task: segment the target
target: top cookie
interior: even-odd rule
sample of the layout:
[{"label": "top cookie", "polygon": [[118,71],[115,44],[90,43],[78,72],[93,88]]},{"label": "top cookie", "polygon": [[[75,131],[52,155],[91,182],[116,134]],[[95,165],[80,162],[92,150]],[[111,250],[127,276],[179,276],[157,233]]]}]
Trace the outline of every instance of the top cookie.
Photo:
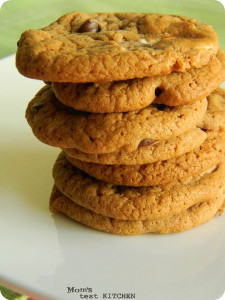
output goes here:
[{"label": "top cookie", "polygon": [[76,12],[65,15],[47,27],[37,30],[29,30],[23,33],[18,43],[18,49],[16,59],[17,69],[25,76],[46,81],[69,82],[89,82],[123,80],[171,73],[172,71],[183,72],[193,67],[198,68],[208,63],[216,54],[219,48],[217,36],[211,27],[191,18],[169,15],[134,13],[97,13],[89,14]]}]

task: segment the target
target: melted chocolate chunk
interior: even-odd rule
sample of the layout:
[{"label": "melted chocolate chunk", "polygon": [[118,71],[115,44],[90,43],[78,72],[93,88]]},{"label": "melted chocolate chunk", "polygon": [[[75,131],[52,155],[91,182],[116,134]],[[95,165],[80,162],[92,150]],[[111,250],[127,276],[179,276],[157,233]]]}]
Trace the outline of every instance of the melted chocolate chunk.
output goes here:
[{"label": "melted chocolate chunk", "polygon": [[150,139],[144,139],[139,143],[138,147],[145,147],[153,144],[157,141],[156,140]]},{"label": "melted chocolate chunk", "polygon": [[100,31],[100,29],[99,24],[95,21],[87,20],[80,28],[78,32],[80,33],[89,32],[96,32]]}]

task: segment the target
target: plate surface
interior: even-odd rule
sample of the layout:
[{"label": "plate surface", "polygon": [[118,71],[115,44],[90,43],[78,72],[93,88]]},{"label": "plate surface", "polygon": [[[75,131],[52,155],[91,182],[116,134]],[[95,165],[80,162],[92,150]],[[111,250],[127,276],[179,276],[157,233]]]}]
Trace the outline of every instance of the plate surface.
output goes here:
[{"label": "plate surface", "polygon": [[59,214],[52,217],[48,209],[48,202],[53,182],[51,174],[51,169],[59,150],[43,144],[34,137],[24,117],[24,113],[28,102],[44,83],[26,78],[18,74],[14,64],[14,55],[0,60],[1,84],[0,94],[1,128],[0,166],[1,164],[0,215],[0,283],[6,286],[39,299],[121,299],[126,297],[130,299],[146,300],[150,299],[157,300],[171,299],[176,300],[212,300],[221,298],[225,289],[225,214],[221,217],[216,217],[208,223],[181,234],[160,235],[150,234],[128,237],[112,235],[96,231],[76,223]]}]

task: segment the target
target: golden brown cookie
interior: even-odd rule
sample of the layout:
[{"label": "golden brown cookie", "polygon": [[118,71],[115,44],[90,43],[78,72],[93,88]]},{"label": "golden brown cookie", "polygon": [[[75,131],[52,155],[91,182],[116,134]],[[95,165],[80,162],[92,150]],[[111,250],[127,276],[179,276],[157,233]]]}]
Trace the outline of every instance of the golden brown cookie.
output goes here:
[{"label": "golden brown cookie", "polygon": [[38,93],[33,100],[29,103],[26,113],[27,120],[32,129],[35,136],[44,143],[54,146],[64,148],[75,148],[83,152],[94,154],[108,153],[121,150],[130,151],[137,149],[141,142],[146,139],[161,140],[165,140],[181,134],[195,127],[204,117],[207,107],[207,103],[206,99],[199,100],[192,104],[184,106],[170,107],[158,104],[152,104],[144,109],[132,112],[122,113],[100,114],[95,114],[77,111],[62,104],[57,100],[50,86],[44,86]]},{"label": "golden brown cookie", "polygon": [[201,123],[198,125],[208,131],[224,131],[225,129],[225,90],[219,87],[214,91],[207,97],[208,102],[208,106],[207,111],[205,117]]},{"label": "golden brown cookie", "polygon": [[161,186],[132,188],[133,187],[117,186],[100,181],[89,176],[70,164],[61,152],[54,165],[53,172],[54,183],[61,193],[77,204],[98,214],[117,219],[126,220],[153,220],[170,216],[179,213],[184,210],[197,203],[209,198],[216,197],[218,190],[222,188],[225,182],[225,164],[222,164],[212,170],[198,176],[189,178],[188,181],[169,184]]},{"label": "golden brown cookie", "polygon": [[[216,136],[219,131],[224,131],[225,127],[225,91],[221,88],[217,88],[212,94],[207,97],[208,103],[208,107],[203,121],[199,125],[202,129],[193,129],[183,134],[164,141],[147,140],[142,142],[136,150],[132,152],[121,151],[104,154],[88,154],[73,148],[63,149],[67,155],[83,161],[105,164],[120,164],[129,165],[151,163],[158,161],[164,160],[184,154],[200,146],[206,137],[211,138]],[[202,130],[206,131],[204,134]]]},{"label": "golden brown cookie", "polygon": [[148,164],[132,165],[105,165],[81,161],[68,156],[66,156],[70,163],[82,170],[91,176],[109,183],[117,185],[134,186],[149,186],[166,184],[175,181],[184,179],[207,170],[221,162],[225,157],[225,132],[221,132],[211,139],[206,139],[202,145],[196,149],[178,157],[163,161]]},{"label": "golden brown cookie", "polygon": [[52,87],[58,100],[65,104],[78,110],[99,113],[124,112],[140,109],[147,106],[153,102],[164,104],[170,106],[174,106],[192,103],[207,96],[225,80],[225,54],[221,49],[215,58],[209,62],[209,64],[198,69],[193,68],[184,73],[178,73],[174,72],[168,75],[162,75],[139,79],[135,79],[124,81],[101,82],[80,84],[52,82]]},{"label": "golden brown cookie", "polygon": [[122,80],[170,73],[175,71],[183,72],[193,67],[200,67],[208,63],[216,54],[219,48],[217,36],[212,27],[190,18],[180,16],[137,13],[97,13],[89,14],[76,12],[65,15],[47,27],[37,30],[29,30],[23,33],[18,43],[16,62],[19,72],[28,77],[47,81],[66,82],[92,82]]},{"label": "golden brown cookie", "polygon": [[207,137],[207,133],[199,128],[194,128],[189,131],[184,133],[180,135],[164,141],[159,141],[151,140],[147,139],[142,141],[142,142],[137,149],[131,152],[121,151],[103,154],[88,154],[80,151],[74,148],[68,148],[63,150],[67,155],[79,160],[83,161],[109,165],[118,164],[131,165],[138,164],[153,163],[159,161],[166,160],[175,157],[177,157],[185,153],[189,152],[198,147],[202,144]]},{"label": "golden brown cookie", "polygon": [[131,235],[154,232],[155,233],[166,233],[183,232],[206,222],[213,218],[224,204],[224,198],[221,190],[218,190],[218,194],[217,197],[207,197],[204,201],[200,202],[181,212],[172,216],[154,220],[120,220],[103,216],[95,213],[77,204],[59,192],[56,187],[54,187],[50,199],[50,209],[53,213],[60,212],[72,219],[95,229],[115,234],[127,235]]}]

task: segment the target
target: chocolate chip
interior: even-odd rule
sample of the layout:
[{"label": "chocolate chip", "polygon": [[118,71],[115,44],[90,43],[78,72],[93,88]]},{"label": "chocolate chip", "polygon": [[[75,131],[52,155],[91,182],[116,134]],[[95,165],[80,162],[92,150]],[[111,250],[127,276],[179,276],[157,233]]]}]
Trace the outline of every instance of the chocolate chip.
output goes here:
[{"label": "chocolate chip", "polygon": [[95,21],[87,20],[80,28],[78,32],[82,33],[87,32],[98,32],[100,29],[99,24]]},{"label": "chocolate chip", "polygon": [[161,111],[165,111],[164,110],[166,107],[167,106],[163,104],[153,103],[151,105]]},{"label": "chocolate chip", "polygon": [[19,41],[17,41],[17,48],[19,45]]},{"label": "chocolate chip", "polygon": [[163,92],[162,89],[158,88],[156,88],[155,91],[155,96],[157,97]]},{"label": "chocolate chip", "polygon": [[37,114],[42,107],[46,104],[46,102],[40,99],[40,100],[35,102],[31,107],[31,111],[35,114]]},{"label": "chocolate chip", "polygon": [[153,144],[157,141],[156,140],[150,139],[144,139],[139,143],[138,147],[145,147]]}]

